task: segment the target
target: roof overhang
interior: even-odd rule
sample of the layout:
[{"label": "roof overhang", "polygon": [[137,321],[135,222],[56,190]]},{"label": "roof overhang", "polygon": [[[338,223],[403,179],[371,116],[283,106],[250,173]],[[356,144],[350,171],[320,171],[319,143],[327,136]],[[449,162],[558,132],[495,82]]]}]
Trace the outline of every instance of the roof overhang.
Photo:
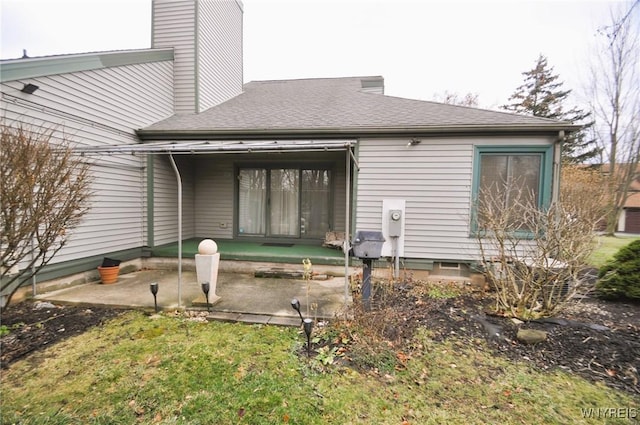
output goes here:
[{"label": "roof overhang", "polygon": [[347,150],[358,142],[354,139],[345,139],[341,140],[262,140],[240,141],[199,140],[199,141],[141,143],[121,145],[97,146],[78,146],[74,148],[75,152],[83,154],[192,154],[248,153],[257,152],[296,152],[341,151]]},{"label": "roof overhang", "polygon": [[290,138],[294,139],[302,137],[318,139],[331,138],[353,138],[370,137],[374,138],[387,137],[426,137],[467,135],[523,135],[550,134],[562,131],[569,133],[580,130],[581,125],[561,123],[552,123],[544,125],[525,125],[521,124],[489,125],[425,126],[427,127],[407,126],[394,128],[390,127],[322,128],[292,129],[248,129],[244,128],[234,129],[192,130],[140,129],[135,132],[141,140],[209,140],[241,138],[248,140],[259,138],[277,138],[282,140]]},{"label": "roof overhang", "polygon": [[94,70],[112,67],[174,60],[174,50],[170,48],[166,49],[141,49],[62,55],[0,60],[0,82],[4,82],[59,74]]}]

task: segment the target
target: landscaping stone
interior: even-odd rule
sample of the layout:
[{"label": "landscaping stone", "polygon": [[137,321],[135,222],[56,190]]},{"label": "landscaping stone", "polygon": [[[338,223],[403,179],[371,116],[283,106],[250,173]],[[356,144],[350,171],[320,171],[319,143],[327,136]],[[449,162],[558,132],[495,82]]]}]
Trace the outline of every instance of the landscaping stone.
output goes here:
[{"label": "landscaping stone", "polygon": [[547,338],[547,332],[538,330],[526,329],[519,329],[517,333],[516,338],[521,342],[529,345],[539,343],[545,341]]}]

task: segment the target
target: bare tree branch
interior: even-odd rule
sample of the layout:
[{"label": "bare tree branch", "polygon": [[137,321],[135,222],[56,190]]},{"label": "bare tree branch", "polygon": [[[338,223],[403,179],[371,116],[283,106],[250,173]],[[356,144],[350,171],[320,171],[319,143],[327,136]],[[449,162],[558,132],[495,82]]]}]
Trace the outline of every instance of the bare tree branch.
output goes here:
[{"label": "bare tree branch", "polygon": [[531,195],[526,193],[525,186],[516,182],[505,183],[504,190],[512,192],[509,208],[500,207],[504,194],[489,187],[481,188],[476,205],[478,231],[477,240],[487,278],[495,290],[496,300],[496,313],[527,320],[534,318],[553,315],[559,311],[584,288],[585,284],[580,275],[594,247],[594,229],[602,215],[604,200],[598,201],[593,196],[600,196],[604,199],[604,191],[599,195],[589,192],[593,185],[578,181],[572,190],[567,191],[560,201],[545,209],[541,209],[530,201]]},{"label": "bare tree branch", "polygon": [[29,129],[20,124],[10,125],[3,121],[0,125],[1,137],[0,166],[0,292],[7,304],[17,289],[48,263],[67,243],[72,229],[78,226],[89,208],[90,188],[89,166],[73,156],[67,140],[57,143],[52,141],[53,129]]},{"label": "bare tree branch", "polygon": [[611,43],[614,43],[616,38],[622,29],[627,23],[631,19],[631,15],[635,8],[640,4],[640,0],[634,0],[629,8],[625,14],[620,19],[616,21],[614,20],[611,25],[608,25],[598,29],[598,33],[604,35],[611,40]]},{"label": "bare tree branch", "polygon": [[638,2],[636,1],[625,14],[611,12],[611,28],[615,32],[600,40],[601,44],[593,57],[590,72],[590,91],[591,107],[596,118],[595,134],[604,155],[602,163],[608,165],[602,170],[608,178],[607,185],[610,191],[610,213],[607,218],[607,233],[611,234],[616,231],[619,216],[629,195],[629,186],[637,174],[637,168],[640,158],[640,49],[638,29],[632,11]]}]

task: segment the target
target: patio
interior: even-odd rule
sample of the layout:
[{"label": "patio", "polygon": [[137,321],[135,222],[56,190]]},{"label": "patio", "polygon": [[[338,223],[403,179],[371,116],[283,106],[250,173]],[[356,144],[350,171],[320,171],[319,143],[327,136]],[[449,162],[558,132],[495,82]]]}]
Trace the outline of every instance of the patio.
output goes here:
[{"label": "patio", "polygon": [[[209,319],[296,326],[300,325],[300,317],[290,304],[293,298],[300,300],[302,313],[305,317],[309,305],[309,317],[317,320],[330,319],[343,312],[350,299],[345,280],[344,254],[340,251],[319,246],[228,241],[217,241],[218,251],[221,255],[217,285],[215,293],[221,299],[215,300],[214,292],[210,292]],[[122,308],[132,308],[154,309],[154,298],[150,290],[150,283],[158,283],[157,304],[160,310],[182,309],[207,311],[207,302],[195,274],[195,257],[201,237],[182,241],[182,273],[178,272],[178,243],[167,244],[153,249],[150,258],[145,258],[141,270],[125,273],[126,265],[115,284],[102,284],[98,281],[74,286],[40,294],[35,299],[63,304],[98,305]],[[303,268],[302,259],[311,259],[316,277],[308,283],[301,277]]]}]

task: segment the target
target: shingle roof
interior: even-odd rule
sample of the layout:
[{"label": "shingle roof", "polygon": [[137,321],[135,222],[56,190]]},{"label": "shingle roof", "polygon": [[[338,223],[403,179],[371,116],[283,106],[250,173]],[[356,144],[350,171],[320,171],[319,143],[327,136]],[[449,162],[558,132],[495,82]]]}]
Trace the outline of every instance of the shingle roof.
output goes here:
[{"label": "shingle roof", "polygon": [[407,99],[368,92],[363,86],[377,79],[382,83],[382,77],[349,77],[343,78],[255,81],[245,84],[243,93],[219,105],[197,114],[186,114],[176,115],[140,130],[141,137],[168,132],[185,133],[214,133],[305,132],[363,132],[375,130],[400,131],[418,130],[427,131],[437,129],[442,131],[459,129],[500,128],[543,130],[575,129],[575,126],[548,119],[432,102]]}]

